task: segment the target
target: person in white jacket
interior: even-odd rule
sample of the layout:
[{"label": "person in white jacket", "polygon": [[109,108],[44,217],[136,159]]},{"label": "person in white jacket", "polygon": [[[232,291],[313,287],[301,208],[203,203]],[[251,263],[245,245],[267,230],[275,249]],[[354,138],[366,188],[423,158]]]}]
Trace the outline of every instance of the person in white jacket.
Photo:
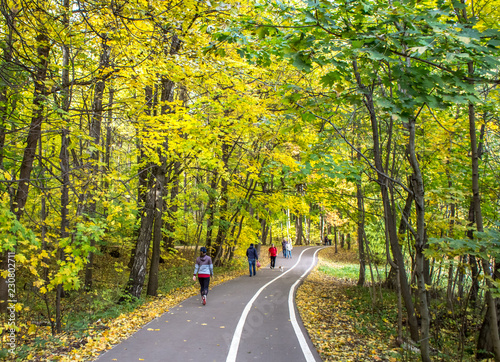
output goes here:
[{"label": "person in white jacket", "polygon": [[293,247],[291,242],[289,241],[287,241],[286,246],[286,258],[292,258],[292,251]]}]

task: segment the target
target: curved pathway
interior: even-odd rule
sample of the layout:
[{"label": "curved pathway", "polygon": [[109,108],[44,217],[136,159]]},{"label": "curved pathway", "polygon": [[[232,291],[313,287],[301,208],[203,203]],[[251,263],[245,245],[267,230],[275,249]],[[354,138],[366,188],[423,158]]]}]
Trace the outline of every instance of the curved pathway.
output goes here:
[{"label": "curved pathway", "polygon": [[[275,270],[268,267],[260,268],[255,277],[243,276],[216,286],[209,291],[207,305],[203,306],[199,295],[188,299],[152,321],[126,340],[100,356],[96,361],[103,362],[130,362],[135,361],[158,362],[162,361],[171,362],[198,361],[233,362],[259,361],[288,362],[302,361],[317,362],[321,360],[302,324],[294,302],[295,290],[315,264],[317,253],[322,247],[294,247],[292,259],[286,259],[281,256],[277,257]],[[278,268],[281,264],[283,271]],[[263,248],[261,252],[268,252]]]}]

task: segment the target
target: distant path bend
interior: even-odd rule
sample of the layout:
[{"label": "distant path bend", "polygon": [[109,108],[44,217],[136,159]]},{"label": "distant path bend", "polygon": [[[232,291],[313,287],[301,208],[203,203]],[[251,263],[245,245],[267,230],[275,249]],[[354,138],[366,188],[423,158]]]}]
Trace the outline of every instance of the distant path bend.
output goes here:
[{"label": "distant path bend", "polygon": [[[255,361],[292,362],[298,361],[317,362],[321,360],[304,327],[296,308],[294,299],[297,287],[315,265],[317,254],[323,247],[294,247],[292,259],[286,259],[279,255],[276,261],[276,268],[262,267],[254,277],[243,276],[219,285],[210,290],[206,306],[201,305],[200,296],[193,297],[174,307],[168,312],[152,321],[126,340],[100,356],[96,361],[103,362],[162,361],[173,362],[196,361],[237,362]],[[261,253],[267,252],[264,245]],[[280,273],[279,265],[283,267]]]}]

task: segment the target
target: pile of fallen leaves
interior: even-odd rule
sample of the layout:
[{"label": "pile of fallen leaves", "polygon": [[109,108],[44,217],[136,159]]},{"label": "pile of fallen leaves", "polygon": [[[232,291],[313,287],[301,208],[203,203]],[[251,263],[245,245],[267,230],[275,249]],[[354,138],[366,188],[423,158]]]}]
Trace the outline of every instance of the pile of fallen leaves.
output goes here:
[{"label": "pile of fallen leaves", "polygon": [[386,315],[380,316],[381,325],[387,324],[387,328],[379,328],[370,322],[379,311],[374,311],[370,302],[363,299],[360,295],[367,292],[354,285],[356,281],[343,278],[337,278],[320,271],[322,266],[333,267],[355,261],[356,253],[340,250],[336,255],[334,248],[328,248],[320,251],[320,262],[297,291],[297,305],[304,324],[313,342],[323,361],[398,361],[399,352],[391,342],[394,338],[394,325]]}]

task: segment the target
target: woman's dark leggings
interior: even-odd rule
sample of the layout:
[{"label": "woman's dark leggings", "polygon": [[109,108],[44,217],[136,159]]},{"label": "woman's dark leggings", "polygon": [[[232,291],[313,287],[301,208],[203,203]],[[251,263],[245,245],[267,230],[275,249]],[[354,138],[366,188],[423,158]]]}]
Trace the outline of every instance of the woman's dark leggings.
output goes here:
[{"label": "woman's dark leggings", "polygon": [[198,277],[198,278],[200,285],[200,291],[201,295],[207,295],[210,281],[210,277]]}]

